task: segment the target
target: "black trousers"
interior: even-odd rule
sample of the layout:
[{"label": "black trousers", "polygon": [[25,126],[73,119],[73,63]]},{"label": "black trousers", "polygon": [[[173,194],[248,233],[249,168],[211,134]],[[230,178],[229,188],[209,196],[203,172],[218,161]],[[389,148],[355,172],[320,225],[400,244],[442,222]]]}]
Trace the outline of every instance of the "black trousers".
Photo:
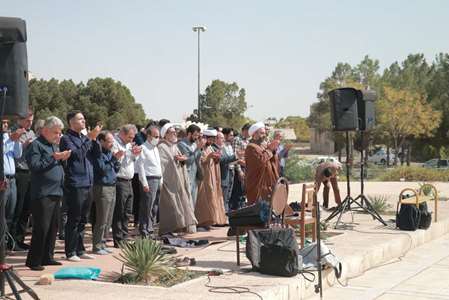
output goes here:
[{"label": "black trousers", "polygon": [[26,234],[28,227],[29,219],[31,211],[30,190],[30,175],[29,171],[17,170],[16,173],[17,197],[17,201],[11,231],[15,240],[20,243],[24,242]]},{"label": "black trousers", "polygon": [[138,174],[134,174],[134,176],[132,180],[133,194],[133,206],[132,210],[134,217],[134,224],[137,225],[139,221],[139,215],[141,195],[141,189],[142,189]]},{"label": "black trousers", "polygon": [[130,202],[132,204],[133,199],[133,195],[132,180],[126,180],[118,179],[116,185],[116,201],[113,216],[112,226],[114,243],[118,243],[124,240],[128,237],[128,230],[129,214]]},{"label": "black trousers", "polygon": [[28,253],[26,261],[26,266],[37,266],[44,265],[53,259],[56,237],[58,229],[58,221],[59,209],[61,200],[61,196],[49,196],[36,199],[34,199],[32,203],[31,210],[33,217],[33,226],[31,243],[31,247]]},{"label": "black trousers", "polygon": [[242,207],[245,201],[245,195],[243,183],[241,181],[237,173],[236,173],[233,178],[234,182],[233,182],[231,195],[229,201],[229,210],[234,210],[238,209]]},{"label": "black trousers", "polygon": [[65,229],[65,253],[68,258],[75,255],[81,255],[85,253],[84,240],[85,225],[86,225],[91,204],[89,195],[91,188],[89,187],[78,188],[72,187],[66,187],[66,191],[67,219],[67,223]]}]

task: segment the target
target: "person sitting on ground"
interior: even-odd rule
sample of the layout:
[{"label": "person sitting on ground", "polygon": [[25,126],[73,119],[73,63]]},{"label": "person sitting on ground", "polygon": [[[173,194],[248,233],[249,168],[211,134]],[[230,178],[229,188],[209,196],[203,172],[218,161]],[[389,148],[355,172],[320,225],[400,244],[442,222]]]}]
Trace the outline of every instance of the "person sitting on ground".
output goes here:
[{"label": "person sitting on ground", "polygon": [[329,190],[330,192],[329,181],[332,186],[333,191],[336,204],[339,205],[341,204],[341,199],[337,180],[337,176],[341,168],[341,164],[338,162],[322,162],[317,166],[316,170],[315,179],[315,183],[316,193],[318,193],[322,182],[324,184],[323,195],[323,207],[327,209],[329,201]]}]

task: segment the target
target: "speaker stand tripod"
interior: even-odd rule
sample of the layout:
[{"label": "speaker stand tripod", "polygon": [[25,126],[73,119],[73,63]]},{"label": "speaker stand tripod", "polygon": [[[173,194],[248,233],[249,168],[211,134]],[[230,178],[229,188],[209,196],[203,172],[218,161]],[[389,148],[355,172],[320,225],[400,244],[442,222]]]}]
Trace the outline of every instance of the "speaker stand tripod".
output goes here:
[{"label": "speaker stand tripod", "polygon": [[369,213],[373,218],[378,220],[380,222],[385,226],[387,226],[386,222],[383,219],[378,213],[372,205],[368,198],[364,195],[364,180],[365,176],[364,171],[365,162],[364,157],[364,131],[360,131],[361,135],[361,170],[360,174],[361,182],[361,191],[359,195],[353,200],[358,204],[357,200],[360,200],[360,205],[358,206],[361,206],[365,212]]},{"label": "speaker stand tripod", "polygon": [[[337,222],[334,227],[336,230],[340,223],[343,214],[348,211],[361,211],[354,208],[358,208],[350,205],[354,204],[364,212],[368,213],[375,219],[376,219],[384,225],[387,226],[387,225],[380,215],[379,215],[370,202],[363,193],[364,191],[364,167],[363,146],[362,146],[361,165],[361,194],[354,199],[351,195],[350,188],[350,174],[349,151],[349,133],[350,132],[346,131],[346,169],[347,191],[347,195],[343,202],[329,215],[325,222],[328,222],[337,216],[338,216]],[[361,131],[362,139],[362,145],[363,145],[363,131]]]},{"label": "speaker stand tripod", "polygon": [[[5,201],[5,190],[0,191],[0,267],[0,299],[10,299],[5,292],[5,279],[7,281],[16,300],[22,300],[20,293],[27,293],[32,299],[39,300],[39,298],[35,292],[21,280],[19,276],[14,272],[13,267],[5,263],[6,251],[6,232],[5,205],[3,204]],[[4,188],[4,168],[3,151],[4,147],[3,130],[1,130],[0,151],[0,182]],[[0,90],[2,94],[2,101],[0,109],[0,121],[3,117],[6,99],[7,88],[0,86]],[[16,283],[23,289],[19,291],[14,283]]]},{"label": "speaker stand tripod", "polygon": [[316,229],[317,247],[316,245],[317,255],[316,254],[317,259],[318,282],[315,286],[315,293],[319,293],[320,295],[320,299],[323,299],[322,275],[321,250],[321,246],[320,225],[320,208],[319,203],[317,199],[317,194],[315,190],[314,197],[314,204],[316,208]]}]

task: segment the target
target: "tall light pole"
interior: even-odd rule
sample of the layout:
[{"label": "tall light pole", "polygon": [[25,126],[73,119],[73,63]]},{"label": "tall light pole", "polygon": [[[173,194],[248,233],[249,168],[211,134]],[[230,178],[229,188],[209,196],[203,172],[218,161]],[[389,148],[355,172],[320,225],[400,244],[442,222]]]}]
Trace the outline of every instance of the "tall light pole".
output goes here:
[{"label": "tall light pole", "polygon": [[191,29],[193,29],[193,31],[198,33],[198,109],[197,107],[198,114],[197,112],[198,117],[198,121],[201,121],[201,112],[200,93],[200,32],[204,32],[206,31],[206,27],[204,26],[195,26]]}]

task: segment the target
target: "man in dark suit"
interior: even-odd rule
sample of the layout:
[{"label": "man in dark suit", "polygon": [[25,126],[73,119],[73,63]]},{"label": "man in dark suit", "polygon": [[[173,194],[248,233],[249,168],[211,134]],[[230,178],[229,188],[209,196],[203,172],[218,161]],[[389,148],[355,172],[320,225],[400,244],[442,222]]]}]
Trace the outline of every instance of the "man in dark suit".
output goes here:
[{"label": "man in dark suit", "polygon": [[33,230],[30,250],[27,257],[26,264],[30,269],[40,271],[44,269],[43,265],[61,265],[61,263],[54,260],[54,250],[58,225],[58,216],[60,203],[63,193],[64,169],[63,171],[62,162],[67,160],[71,154],[70,150],[60,152],[58,146],[63,126],[62,121],[56,117],[49,117],[45,122],[41,135],[29,145],[25,158],[31,174],[31,210],[33,217]]},{"label": "man in dark suit", "polygon": [[77,262],[81,259],[93,259],[94,257],[87,254],[84,245],[84,233],[91,204],[89,198],[94,179],[92,162],[93,160],[93,149],[92,144],[96,143],[96,139],[103,126],[98,125],[85,136],[81,133],[86,127],[83,114],[78,111],[67,113],[67,121],[71,127],[61,139],[60,146],[61,150],[71,150],[72,153],[66,164],[66,178],[65,185],[66,191],[65,200],[68,208],[67,217],[67,222],[65,230],[65,250],[66,256],[69,261]]}]

